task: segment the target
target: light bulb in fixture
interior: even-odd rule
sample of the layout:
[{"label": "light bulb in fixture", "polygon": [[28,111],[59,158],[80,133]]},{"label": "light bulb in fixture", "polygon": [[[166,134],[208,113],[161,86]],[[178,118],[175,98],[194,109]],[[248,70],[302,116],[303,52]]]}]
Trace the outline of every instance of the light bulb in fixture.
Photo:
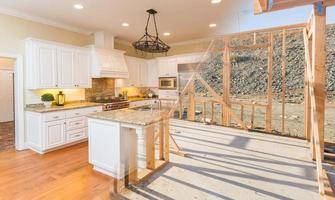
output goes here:
[{"label": "light bulb in fixture", "polygon": [[75,4],[72,6],[76,9],[80,10],[84,8],[85,7],[81,4]]},{"label": "light bulb in fixture", "polygon": [[208,25],[210,26],[208,27],[213,28],[217,26],[217,25],[213,23]]},{"label": "light bulb in fixture", "polygon": [[211,0],[212,5],[213,4],[217,4],[222,2],[222,0]]},{"label": "light bulb in fixture", "polygon": [[164,36],[168,36],[172,35],[168,32],[163,33]]},{"label": "light bulb in fixture", "polygon": [[130,25],[127,23],[122,23],[121,25],[124,27],[128,27]]}]

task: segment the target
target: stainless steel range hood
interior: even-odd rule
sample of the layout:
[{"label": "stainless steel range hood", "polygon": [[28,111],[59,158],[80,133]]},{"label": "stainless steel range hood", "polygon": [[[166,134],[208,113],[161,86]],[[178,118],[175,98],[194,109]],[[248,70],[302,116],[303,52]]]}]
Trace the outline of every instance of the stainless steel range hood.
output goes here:
[{"label": "stainless steel range hood", "polygon": [[102,32],[98,32],[94,34],[95,38],[95,45],[89,46],[91,50],[92,68],[92,78],[129,78],[128,68],[124,56],[125,52],[114,49],[114,36],[109,36]]}]

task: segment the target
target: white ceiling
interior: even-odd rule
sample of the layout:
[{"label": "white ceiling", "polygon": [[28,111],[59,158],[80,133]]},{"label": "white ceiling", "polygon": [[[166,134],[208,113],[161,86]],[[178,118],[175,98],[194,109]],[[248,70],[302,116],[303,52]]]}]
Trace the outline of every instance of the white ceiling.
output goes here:
[{"label": "white ceiling", "polygon": [[[236,7],[246,2],[250,2],[250,10],[252,5],[252,1],[246,0],[224,0],[219,4],[211,4],[209,0],[0,0],[0,6],[12,9],[34,16],[73,26],[79,29],[90,31],[109,31],[117,37],[124,40],[131,41],[139,39],[143,34],[147,16],[146,10],[152,8],[156,9],[159,13],[156,17],[159,33],[170,32],[171,36],[166,37],[162,36],[162,39],[168,42],[177,42],[207,37],[220,33],[226,28],[231,26],[236,17]],[[82,10],[77,10],[73,9],[73,3],[80,3],[86,7]],[[211,23],[217,23],[218,27],[211,29],[207,26]],[[120,25],[125,21],[131,25],[126,28]]]},{"label": "white ceiling", "polygon": [[[215,35],[221,35],[227,33],[242,31],[249,29],[263,28],[260,21],[264,20],[267,21],[263,26],[272,26],[294,23],[290,20],[284,23],[283,20],[271,20],[265,15],[258,17],[252,16],[253,8],[253,0],[224,0],[219,4],[211,4],[209,0],[0,0],[0,13],[5,10],[10,13],[17,12],[16,16],[30,16],[31,19],[41,19],[65,27],[70,27],[74,30],[89,33],[97,31],[106,31],[111,33],[119,39],[131,42],[137,40],[143,35],[147,17],[146,9],[155,8],[159,12],[156,17],[159,33],[164,41],[170,43],[174,43],[202,38],[206,38]],[[309,9],[306,14],[295,16],[290,12],[293,16],[289,19],[296,19],[299,23],[307,20]],[[80,3],[86,7],[82,10],[75,10],[72,5],[76,3]],[[207,26],[211,23],[217,23],[217,28],[211,28]],[[122,22],[130,23],[130,27],[121,27]],[[170,32],[171,36],[163,36],[162,32]],[[279,15],[273,15],[278,19]]]}]

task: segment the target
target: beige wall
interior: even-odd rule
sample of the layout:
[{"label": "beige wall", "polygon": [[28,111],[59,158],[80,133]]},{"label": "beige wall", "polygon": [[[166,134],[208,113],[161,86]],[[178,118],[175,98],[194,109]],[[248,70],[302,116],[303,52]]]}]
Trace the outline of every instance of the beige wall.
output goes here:
[{"label": "beige wall", "polygon": [[[59,28],[14,17],[0,14],[0,23],[1,27],[0,38],[0,53],[12,53],[24,55],[24,39],[30,37],[58,42],[75,45],[81,46],[85,46],[94,43],[94,37],[90,35],[86,35],[73,32],[69,31]],[[27,90],[25,95],[26,103],[36,103],[40,102],[40,95],[47,91],[43,90],[31,91]],[[67,94],[67,100],[71,101],[74,100],[81,100],[85,98],[85,89],[80,89],[78,90],[65,90],[65,94]],[[59,90],[52,90],[52,93],[56,94]]]},{"label": "beige wall", "polygon": [[14,68],[15,61],[14,59],[6,58],[1,58],[0,56],[0,69],[3,70],[13,70]]},{"label": "beige wall", "polygon": [[31,37],[48,40],[70,44],[82,46],[90,44],[94,42],[93,36],[80,34],[51,26],[38,23],[26,20],[11,16],[5,15],[0,14],[0,23],[1,27],[0,42],[0,52],[7,52],[23,54],[24,44],[23,40],[28,37]]}]

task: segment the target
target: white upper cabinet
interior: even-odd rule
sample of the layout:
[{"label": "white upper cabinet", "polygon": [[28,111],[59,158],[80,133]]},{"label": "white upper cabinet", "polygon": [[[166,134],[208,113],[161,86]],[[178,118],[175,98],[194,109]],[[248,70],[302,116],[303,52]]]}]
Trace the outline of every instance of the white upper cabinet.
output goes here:
[{"label": "white upper cabinet", "polygon": [[128,68],[129,75],[129,79],[117,79],[116,82],[116,87],[147,87],[148,77],[148,70],[147,63],[145,59],[137,58],[133,57],[125,56],[126,63]]},{"label": "white upper cabinet", "polygon": [[159,77],[176,77],[178,75],[177,68],[178,60],[175,58],[160,58],[159,60],[158,58],[158,63]]},{"label": "white upper cabinet", "polygon": [[74,77],[75,53],[72,49],[68,48],[59,48],[58,51],[58,87],[63,88],[68,88],[75,87]]},{"label": "white upper cabinet", "polygon": [[[27,62],[28,66],[35,66],[33,67],[27,67],[27,80],[31,87],[52,88],[58,88],[57,71],[57,49],[55,46],[47,44],[37,42],[35,43],[30,43],[29,52],[27,58]],[[35,56],[29,56],[33,54]]]},{"label": "white upper cabinet", "polygon": [[70,88],[86,88],[91,87],[90,58],[89,50],[85,48],[76,47],[50,42],[32,39],[26,39],[26,77],[27,81],[26,85],[27,89],[35,89]]},{"label": "white upper cabinet", "polygon": [[150,87],[158,87],[158,65],[157,60],[153,59],[154,60],[148,60],[147,63],[147,72],[148,70],[147,77],[147,86]]},{"label": "white upper cabinet", "polygon": [[76,86],[76,87],[83,88],[90,88],[92,87],[91,70],[90,53],[87,51],[80,51],[80,50],[75,53],[75,62],[76,64],[74,66],[74,82]]}]

